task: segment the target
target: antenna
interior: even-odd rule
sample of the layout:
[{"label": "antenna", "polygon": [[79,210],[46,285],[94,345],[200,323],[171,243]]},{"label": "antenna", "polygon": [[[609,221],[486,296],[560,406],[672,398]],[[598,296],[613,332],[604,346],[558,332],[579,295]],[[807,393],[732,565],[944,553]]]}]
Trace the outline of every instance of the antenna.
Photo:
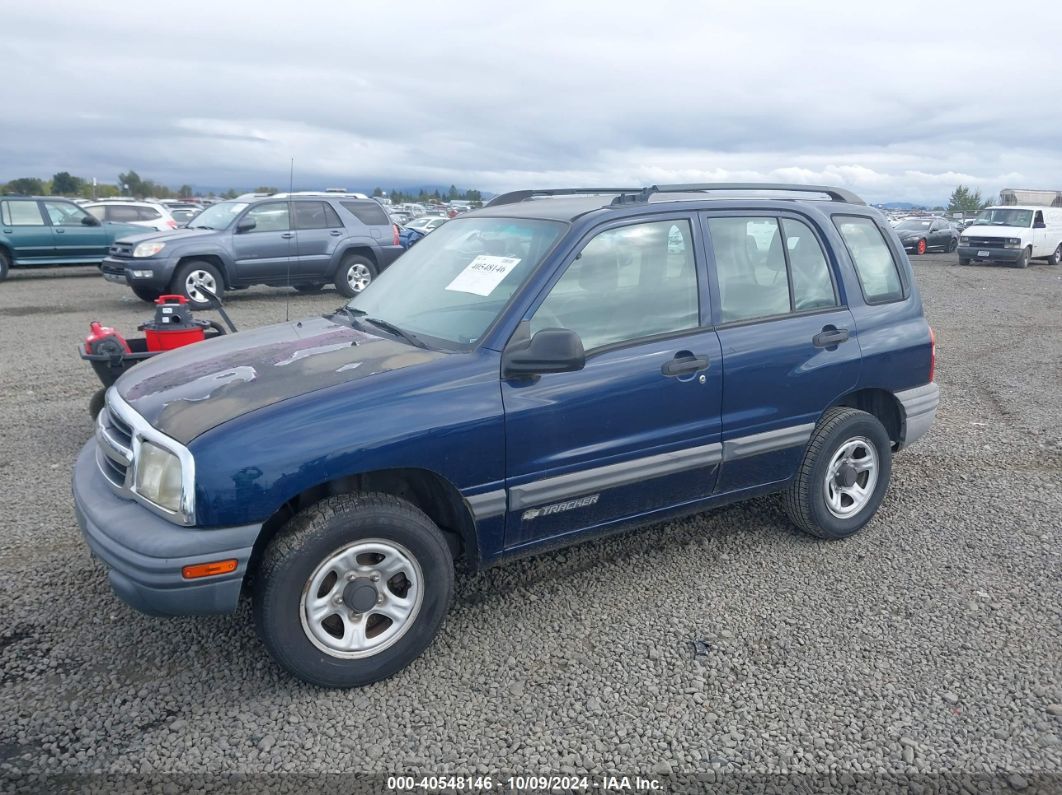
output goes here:
[{"label": "antenna", "polygon": [[291,227],[292,236],[289,240],[288,248],[289,250],[286,267],[286,281],[290,291],[286,294],[285,307],[285,322],[290,322],[290,314],[291,262],[293,254],[292,249],[292,241],[296,241],[297,232],[294,228],[296,224],[294,215],[292,198],[293,188],[294,156],[290,158],[289,175],[289,188],[287,200],[288,205],[289,223]]}]

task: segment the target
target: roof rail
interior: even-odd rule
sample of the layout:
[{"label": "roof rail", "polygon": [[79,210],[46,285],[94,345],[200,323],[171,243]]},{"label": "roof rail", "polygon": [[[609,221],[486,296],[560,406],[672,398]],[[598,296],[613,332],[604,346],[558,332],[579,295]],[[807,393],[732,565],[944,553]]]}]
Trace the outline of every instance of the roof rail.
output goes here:
[{"label": "roof rail", "polygon": [[483,206],[490,207],[522,202],[540,196],[561,196],[611,194],[640,193],[644,188],[560,188],[558,189],[527,189],[508,192],[494,197]]},{"label": "roof rail", "polygon": [[832,201],[852,204],[865,205],[864,201],[854,193],[843,188],[815,185],[784,183],[693,183],[689,184],[654,185],[646,189],[647,194],[657,193],[712,191],[761,190],[819,193],[829,196]]}]

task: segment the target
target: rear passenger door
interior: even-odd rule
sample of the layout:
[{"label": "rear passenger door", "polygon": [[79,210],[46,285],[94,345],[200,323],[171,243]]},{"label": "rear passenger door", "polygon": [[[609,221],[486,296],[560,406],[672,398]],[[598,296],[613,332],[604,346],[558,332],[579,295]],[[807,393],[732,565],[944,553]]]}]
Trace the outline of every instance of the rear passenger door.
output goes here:
[{"label": "rear passenger door", "polygon": [[292,208],[298,243],[297,268],[293,269],[301,279],[310,276],[326,279],[333,252],[336,246],[345,236],[343,225],[334,209],[325,201],[297,201],[292,203]]},{"label": "rear passenger door", "polygon": [[577,332],[583,343],[587,360],[583,370],[501,382],[506,419],[508,508],[506,547],[516,548],[575,531],[591,529],[707,498],[712,494],[720,453],[719,420],[721,385],[719,343],[702,307],[704,271],[695,254],[695,237],[690,217],[619,224],[591,236],[556,276],[540,302],[517,331],[516,337],[559,326]]},{"label": "rear passenger door", "polygon": [[710,273],[716,326],[722,349],[723,390],[722,413],[723,460],[717,488],[718,493],[734,492],[786,479],[794,473],[814,425],[825,408],[857,384],[861,355],[852,314],[843,303],[836,261],[827,258],[822,234],[810,219],[794,213],[714,213],[704,216],[712,255]]}]

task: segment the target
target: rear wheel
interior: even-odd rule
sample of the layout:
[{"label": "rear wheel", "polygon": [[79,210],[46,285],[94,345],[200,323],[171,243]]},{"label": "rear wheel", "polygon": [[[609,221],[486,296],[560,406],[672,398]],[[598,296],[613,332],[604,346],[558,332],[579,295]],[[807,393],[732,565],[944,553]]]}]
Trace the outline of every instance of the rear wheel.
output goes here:
[{"label": "rear wheel", "polygon": [[957,239],[953,238],[949,240],[949,241],[946,247],[946,253],[952,253],[958,248],[958,243]]},{"label": "rear wheel", "polygon": [[927,250],[927,244],[925,238],[918,241],[916,248],[916,253],[920,255],[924,255]]},{"label": "rear wheel", "polygon": [[376,276],[376,269],[372,262],[364,257],[356,255],[348,255],[339,266],[335,278],[336,289],[343,295],[347,297],[353,297],[368,287]]},{"label": "rear wheel", "polygon": [[854,534],[871,520],[883,500],[891,473],[891,442],[881,422],[871,414],[847,407],[835,407],[826,412],[816,427],[796,476],[784,495],[784,506],[791,520],[801,529],[820,538],[839,539]]},{"label": "rear wheel", "polygon": [[216,267],[211,263],[204,261],[192,261],[180,267],[174,277],[171,289],[173,293],[182,295],[188,299],[191,308],[196,309],[210,308],[213,304],[207,296],[200,288],[207,288],[220,299],[224,288],[222,278]]},{"label": "rear wheel", "polygon": [[1026,247],[1020,257],[1015,261],[1014,266],[1023,269],[1028,267],[1031,255],[1031,248]]},{"label": "rear wheel", "polygon": [[399,498],[383,494],[354,494],[327,498],[297,515],[267,548],[256,578],[253,608],[257,631],[275,661],[299,678],[322,687],[359,687],[395,674],[422,653],[436,635],[451,601],[454,581],[453,559],[441,531],[425,514]]},{"label": "rear wheel", "polygon": [[142,287],[133,286],[131,289],[136,296],[142,300],[153,304],[160,296],[162,294],[159,290]]},{"label": "rear wheel", "polygon": [[9,273],[11,261],[9,256],[6,251],[0,248],[0,282],[6,279]]},{"label": "rear wheel", "polygon": [[1062,263],[1062,244],[1060,244],[1051,255],[1047,258],[1047,262],[1049,265],[1056,266]]}]

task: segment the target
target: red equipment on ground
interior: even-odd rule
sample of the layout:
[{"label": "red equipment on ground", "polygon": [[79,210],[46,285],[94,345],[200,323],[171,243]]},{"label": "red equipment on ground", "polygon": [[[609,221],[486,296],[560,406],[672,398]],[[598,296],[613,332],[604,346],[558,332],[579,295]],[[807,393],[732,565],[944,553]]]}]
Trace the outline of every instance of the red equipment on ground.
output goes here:
[{"label": "red equipment on ground", "polygon": [[153,352],[170,350],[205,340],[205,330],[210,327],[206,322],[193,319],[187,298],[180,295],[162,295],[156,301],[155,319],[138,327],[145,332],[148,350]]}]

